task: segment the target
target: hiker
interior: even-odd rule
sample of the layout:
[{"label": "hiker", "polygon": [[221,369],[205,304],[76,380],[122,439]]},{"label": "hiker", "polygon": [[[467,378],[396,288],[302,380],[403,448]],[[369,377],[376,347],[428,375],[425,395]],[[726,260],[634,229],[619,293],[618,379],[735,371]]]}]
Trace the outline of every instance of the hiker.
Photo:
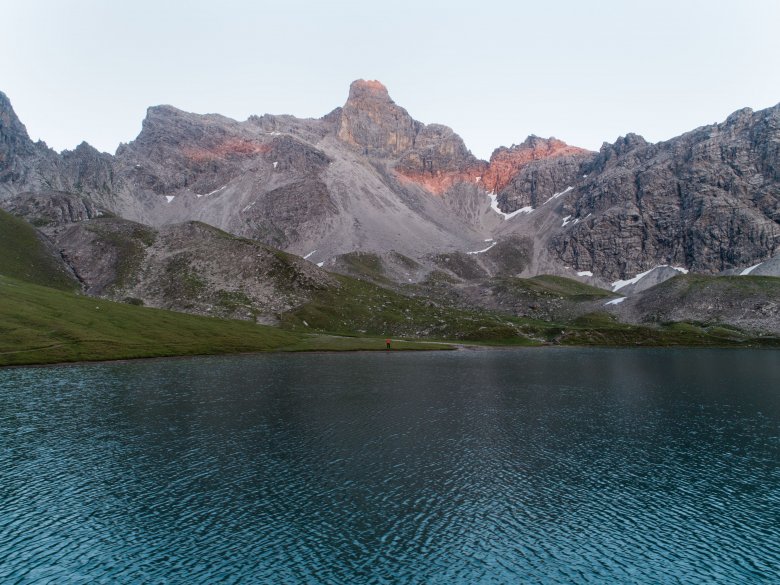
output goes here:
[{"label": "hiker", "polygon": [[391,349],[391,340],[392,339],[388,338],[386,340],[386,349],[389,350]]}]

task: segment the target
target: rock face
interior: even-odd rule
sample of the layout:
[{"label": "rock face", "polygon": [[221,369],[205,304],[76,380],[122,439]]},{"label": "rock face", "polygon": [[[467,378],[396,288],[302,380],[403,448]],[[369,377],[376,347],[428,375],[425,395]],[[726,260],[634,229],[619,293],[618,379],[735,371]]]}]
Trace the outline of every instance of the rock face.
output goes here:
[{"label": "rock face", "polygon": [[22,179],[24,171],[24,160],[35,155],[36,151],[35,145],[29,138],[25,127],[19,120],[12,107],[10,101],[4,93],[0,92],[0,183],[11,183],[18,182]]},{"label": "rock face", "polygon": [[474,252],[486,246],[484,241],[508,242],[524,238],[523,262],[509,263],[528,276],[542,272],[567,275],[589,274],[596,285],[630,277],[660,265],[677,266],[704,273],[752,266],[775,255],[780,241],[780,105],[761,112],[738,111],[723,123],[701,128],[663,143],[650,144],[632,133],[593,153],[551,138],[530,137],[520,144],[495,150],[489,162],[476,159],[453,129],[437,124],[424,125],[392,101],[386,88],[378,81],[355,81],[344,105],[319,119],[265,115],[237,121],[221,116],[191,114],[166,105],[149,108],[140,135],[111,156],[84,143],[59,155],[40,142],[33,144],[6,97],[0,93],[0,206],[56,222],[94,217],[99,210],[155,227],[195,220],[308,257],[311,262],[327,264],[341,255],[356,251],[384,254],[393,251],[416,260],[447,254]]},{"label": "rock face", "polygon": [[395,171],[404,180],[421,186],[430,193],[441,195],[461,183],[472,183],[477,181],[488,166],[473,156],[459,136],[450,128],[444,125],[432,124],[424,127],[416,137],[414,147],[405,153],[395,167]]},{"label": "rock face", "polygon": [[170,106],[150,107],[137,140],[118,149],[117,158],[128,164],[131,183],[143,189],[147,189],[159,195],[175,193],[184,188],[197,193],[208,193],[246,170],[252,170],[254,159],[270,150],[270,145],[262,141],[238,122],[216,115],[201,116],[184,112]]},{"label": "rock face", "polygon": [[340,140],[355,147],[367,156],[397,156],[412,148],[422,124],[413,120],[406,110],[396,105],[390,97],[385,86],[377,81],[357,80],[351,84],[347,102],[340,111],[337,135]]},{"label": "rock face", "polygon": [[545,139],[530,136],[525,142],[518,146],[497,149],[491,157],[489,173],[483,179],[488,190],[497,194],[497,201],[500,208],[506,212],[530,206],[536,208],[554,194],[562,192],[570,186],[576,183],[583,174],[583,170],[593,157],[593,152],[570,146],[555,138]]},{"label": "rock face", "polygon": [[5,209],[13,214],[24,218],[34,226],[55,226],[70,223],[80,222],[102,216],[104,212],[96,206],[90,198],[65,192],[53,191],[48,191],[37,193],[23,193],[5,201]]},{"label": "rock face", "polygon": [[734,267],[750,265],[773,256],[780,244],[780,105],[760,112],[741,109],[723,123],[701,128],[666,142],[652,145],[635,135],[629,135],[612,145],[604,145],[587,170],[588,178],[567,201],[563,212],[580,221],[555,237],[552,246],[562,261],[581,270],[590,270],[609,277],[631,276],[659,264],[679,265],[700,272],[717,272]]}]

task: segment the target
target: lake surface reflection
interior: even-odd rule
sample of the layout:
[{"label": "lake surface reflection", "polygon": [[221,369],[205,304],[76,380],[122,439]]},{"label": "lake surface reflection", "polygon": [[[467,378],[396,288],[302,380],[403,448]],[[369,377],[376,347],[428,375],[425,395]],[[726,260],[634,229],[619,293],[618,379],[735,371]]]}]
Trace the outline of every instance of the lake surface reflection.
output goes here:
[{"label": "lake surface reflection", "polygon": [[0,582],[5,583],[553,583],[780,582],[780,352],[770,351],[690,350],[521,349],[430,353],[375,353],[239,356],[0,370]]}]

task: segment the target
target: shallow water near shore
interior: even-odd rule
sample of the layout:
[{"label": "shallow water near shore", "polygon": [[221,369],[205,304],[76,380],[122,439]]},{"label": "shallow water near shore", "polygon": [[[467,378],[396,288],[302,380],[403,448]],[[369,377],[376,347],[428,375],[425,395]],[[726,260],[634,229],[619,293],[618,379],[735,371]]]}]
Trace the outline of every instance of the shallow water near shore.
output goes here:
[{"label": "shallow water near shore", "polygon": [[644,350],[571,348],[408,353],[287,354],[201,358],[0,370],[0,583],[483,583],[544,582],[548,583],[779,582],[780,571],[780,352],[740,350]]}]

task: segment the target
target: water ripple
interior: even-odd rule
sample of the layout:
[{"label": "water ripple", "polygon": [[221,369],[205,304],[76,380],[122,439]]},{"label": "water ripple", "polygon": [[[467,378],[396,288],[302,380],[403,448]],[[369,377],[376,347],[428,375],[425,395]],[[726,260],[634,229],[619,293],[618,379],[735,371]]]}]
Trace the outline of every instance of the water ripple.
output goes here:
[{"label": "water ripple", "polygon": [[780,370],[775,352],[575,350],[567,351],[520,350],[453,354],[229,357],[0,371],[0,583],[516,583],[645,583],[780,582],[780,397],[775,389]]}]

